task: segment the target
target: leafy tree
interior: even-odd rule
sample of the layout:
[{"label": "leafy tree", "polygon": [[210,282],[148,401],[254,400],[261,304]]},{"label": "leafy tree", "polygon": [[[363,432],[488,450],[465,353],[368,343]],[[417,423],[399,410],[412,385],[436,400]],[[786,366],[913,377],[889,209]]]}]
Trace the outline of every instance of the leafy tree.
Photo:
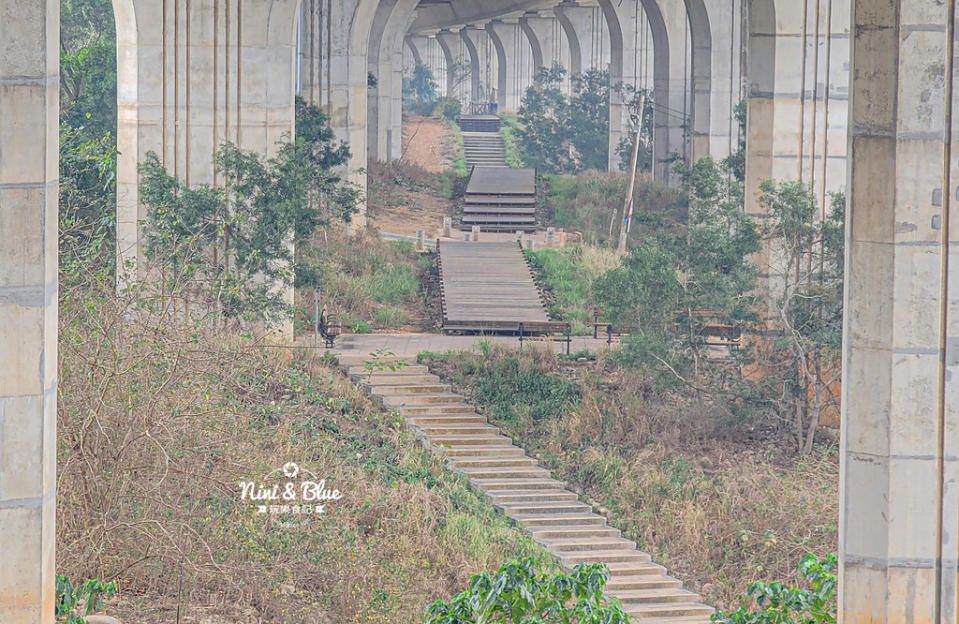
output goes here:
[{"label": "leafy tree", "polygon": [[831,210],[823,221],[818,218],[816,198],[808,186],[801,182],[779,182],[766,180],[761,183],[760,204],[766,209],[769,219],[764,233],[770,242],[770,273],[779,277],[772,285],[770,298],[777,315],[773,323],[784,331],[775,344],[776,371],[782,373],[772,378],[779,384],[777,405],[785,422],[791,422],[799,451],[810,453],[822,411],[828,406],[837,404],[831,388],[839,380],[842,338],[844,226],[845,199],[841,194],[833,195]]},{"label": "leafy tree", "polygon": [[[797,566],[797,571],[809,589],[791,586],[778,582],[755,581],[749,585],[743,601],[746,605],[731,613],[717,612],[712,615],[711,621],[724,624],[824,624],[836,622],[836,593],[838,582],[836,574],[837,558],[835,554],[828,555],[822,560],[808,553]],[[754,600],[755,610],[749,608]]]},{"label": "leafy tree", "polygon": [[435,602],[427,609],[424,619],[425,624],[627,624],[630,620],[618,604],[608,604],[601,594],[610,574],[605,564],[578,564],[571,574],[548,575],[539,573],[532,558],[506,563],[493,575],[486,572],[471,577],[470,588],[447,601],[441,600]]},{"label": "leafy tree", "polygon": [[587,169],[606,169],[608,161],[607,139],[609,126],[608,108],[609,80],[607,72],[592,70],[572,77],[573,94],[567,98],[560,87],[567,71],[558,65],[538,69],[533,85],[526,90],[518,117],[521,124],[518,134],[520,150],[524,161],[527,165],[548,173],[574,173]]},{"label": "leafy tree", "polygon": [[[281,145],[274,157],[268,159],[225,143],[215,155],[215,168],[224,181],[222,188],[188,187],[166,171],[152,151],[141,165],[141,200],[148,209],[146,236],[148,257],[156,263],[166,284],[194,283],[194,295],[229,318],[274,322],[288,313],[275,284],[293,284],[294,248],[310,240],[317,230],[339,220],[348,221],[355,209],[359,192],[332,170],[347,159],[350,151],[335,141],[321,110],[301,102],[297,104],[303,124],[294,141]],[[316,273],[306,268],[307,279]]]},{"label": "leafy tree", "polygon": [[85,128],[89,138],[102,136],[115,131],[117,118],[116,89],[117,80],[115,23],[111,0],[62,0],[60,10],[61,26],[60,37],[61,101],[61,121],[73,128]]},{"label": "leafy tree", "polygon": [[403,84],[404,99],[409,107],[415,108],[434,103],[437,96],[437,84],[429,67],[422,63],[416,63],[410,77],[404,77]]},{"label": "leafy tree", "polygon": [[685,220],[661,223],[642,233],[640,246],[623,259],[621,266],[598,279],[595,290],[606,306],[606,316],[613,322],[636,330],[627,342],[624,356],[636,365],[664,368],[675,377],[691,364],[695,375],[706,349],[706,327],[712,323],[727,324],[738,330],[754,318],[756,269],[747,259],[760,249],[760,237],[754,222],[744,213],[742,205],[742,185],[731,176],[725,166],[706,157],[688,169],[680,168],[689,204]]}]

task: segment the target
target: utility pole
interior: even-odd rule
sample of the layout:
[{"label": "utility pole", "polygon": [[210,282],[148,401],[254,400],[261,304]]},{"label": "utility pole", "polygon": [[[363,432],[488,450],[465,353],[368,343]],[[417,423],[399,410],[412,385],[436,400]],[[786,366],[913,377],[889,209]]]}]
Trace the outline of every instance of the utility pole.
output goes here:
[{"label": "utility pole", "polygon": [[626,252],[626,244],[632,218],[633,206],[633,195],[636,176],[636,172],[641,131],[645,105],[645,94],[639,94],[640,104],[638,114],[634,113],[631,117],[636,130],[631,157],[630,174],[630,179],[624,203],[619,243],[618,249],[622,252]]}]

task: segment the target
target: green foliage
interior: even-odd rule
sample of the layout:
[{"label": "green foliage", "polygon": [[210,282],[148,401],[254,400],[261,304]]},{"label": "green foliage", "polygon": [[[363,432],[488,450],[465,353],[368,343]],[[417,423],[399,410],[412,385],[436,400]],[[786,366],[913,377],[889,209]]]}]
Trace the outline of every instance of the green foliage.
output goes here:
[{"label": "green foliage", "polygon": [[60,60],[61,122],[73,128],[83,128],[88,138],[99,137],[115,132],[117,115],[116,88],[117,83],[115,22],[111,0],[62,0],[60,4]]},{"label": "green foliage", "polygon": [[459,100],[455,98],[443,96],[438,98],[436,101],[436,109],[442,118],[453,121],[461,114],[462,106]]},{"label": "green foliage", "polygon": [[689,201],[688,220],[645,228],[640,246],[634,247],[622,264],[599,279],[595,288],[610,321],[630,328],[632,333],[621,356],[631,364],[658,370],[667,369],[673,375],[691,365],[696,373],[706,347],[704,330],[708,324],[717,322],[739,327],[754,317],[753,309],[757,270],[747,258],[760,249],[760,239],[755,224],[742,209],[742,187],[723,165],[707,157],[681,172]]},{"label": "green foliage", "polygon": [[520,123],[518,135],[522,158],[526,165],[545,172],[558,173],[573,173],[589,169],[606,169],[608,162],[607,140],[609,125],[609,77],[607,72],[595,70],[572,76],[572,96],[566,96],[560,88],[567,71],[558,65],[549,68],[543,67],[538,70],[533,83],[526,91],[518,117]]},{"label": "green foliage", "polygon": [[578,564],[570,574],[540,574],[533,559],[527,558],[506,563],[493,575],[485,571],[471,578],[469,589],[453,597],[449,601],[439,600],[428,608],[424,617],[426,624],[617,624],[628,624],[628,617],[617,603],[609,604],[603,597],[602,590],[609,578],[609,571],[605,564]]},{"label": "green foliage", "polygon": [[[798,575],[808,584],[808,589],[794,587],[778,582],[756,581],[750,584],[743,599],[746,605],[731,613],[717,612],[711,617],[711,621],[726,624],[824,624],[836,622],[836,593],[838,582],[836,574],[837,558],[833,553],[822,560],[811,554],[806,554],[797,566]],[[755,600],[755,610],[750,610],[750,603]]]},{"label": "green foliage", "polygon": [[527,253],[534,268],[541,277],[546,288],[555,298],[550,307],[551,317],[569,322],[574,335],[592,334],[593,312],[596,301],[593,291],[593,285],[596,279],[618,263],[618,257],[613,250],[580,245],[555,249],[544,249]]},{"label": "green foliage", "polygon": [[500,133],[503,138],[505,151],[505,158],[508,166],[518,168],[522,168],[526,166],[523,160],[518,137],[520,132],[520,128],[518,119],[515,114],[502,112],[499,115],[501,122],[500,129]]},{"label": "green foliage", "polygon": [[[410,76],[404,76],[403,85],[404,104],[412,111],[421,114],[431,114],[437,95],[437,84],[429,67],[422,63],[416,63]],[[428,105],[428,112],[422,112],[426,109]]]},{"label": "green foliage", "polygon": [[106,582],[97,579],[88,579],[78,586],[74,586],[67,576],[57,575],[56,580],[56,588],[55,621],[59,624],[86,624],[85,616],[89,615],[98,609],[103,599],[112,597],[118,587],[116,581]]},{"label": "green foliage", "polygon": [[775,252],[770,267],[770,273],[779,277],[770,297],[779,315],[775,322],[784,329],[782,338],[775,342],[778,374],[765,380],[781,398],[778,408],[786,422],[792,421],[799,449],[804,452],[810,451],[823,407],[837,405],[831,386],[839,378],[843,309],[844,230],[845,197],[840,194],[832,195],[832,209],[825,215],[818,215],[817,199],[808,186],[801,182],[779,182],[766,180],[761,183],[760,203],[770,215],[764,232]]},{"label": "green foliage", "polygon": [[[296,139],[280,146],[275,157],[266,159],[253,152],[245,152],[230,144],[222,145],[213,161],[224,182],[220,188],[191,188],[165,171],[157,155],[151,152],[140,166],[140,199],[148,210],[146,230],[146,254],[161,272],[165,283],[196,283],[195,294],[227,317],[273,322],[290,313],[274,284],[294,282],[292,248],[309,240],[317,230],[336,221],[348,221],[355,210],[359,192],[331,169],[348,159],[349,151],[335,140],[322,111],[299,101],[298,110],[305,121]],[[309,286],[316,273],[307,263],[296,284]]]}]

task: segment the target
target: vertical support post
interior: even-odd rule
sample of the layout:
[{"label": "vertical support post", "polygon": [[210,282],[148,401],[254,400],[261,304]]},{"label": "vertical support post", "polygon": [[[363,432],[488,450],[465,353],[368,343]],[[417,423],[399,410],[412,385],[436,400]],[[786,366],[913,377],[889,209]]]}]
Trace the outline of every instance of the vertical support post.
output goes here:
[{"label": "vertical support post", "polygon": [[452,232],[452,217],[444,217],[443,221],[443,225],[442,236],[446,238],[451,238],[452,236],[451,232]]},{"label": "vertical support post", "polygon": [[418,229],[416,232],[416,251],[421,252],[425,251],[425,231],[422,229]]},{"label": "vertical support post", "polygon": [[472,239],[474,241],[480,241],[481,226],[475,225],[471,227]]},{"label": "vertical support post", "polygon": [[555,236],[556,232],[554,227],[548,227],[546,234],[546,247],[551,248],[555,247]]},{"label": "vertical support post", "polygon": [[313,343],[314,349],[318,348],[319,325],[320,321],[319,314],[319,293],[318,289],[314,288],[314,345]]},{"label": "vertical support post", "polygon": [[0,622],[53,622],[55,617],[56,406],[57,390],[58,272],[58,123],[59,97],[59,3],[55,0],[0,0],[0,134],[3,144],[0,153],[0,273]]}]

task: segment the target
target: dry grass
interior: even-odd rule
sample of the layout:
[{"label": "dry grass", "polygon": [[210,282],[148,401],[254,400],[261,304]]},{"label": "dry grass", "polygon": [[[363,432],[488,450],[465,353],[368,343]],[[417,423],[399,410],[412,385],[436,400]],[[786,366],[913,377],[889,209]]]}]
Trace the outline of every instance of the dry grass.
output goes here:
[{"label": "dry grass", "polygon": [[[836,550],[838,507],[838,463],[835,448],[818,448],[809,457],[794,456],[790,442],[779,437],[755,414],[733,422],[728,408],[715,399],[675,391],[659,392],[649,383],[601,358],[595,362],[562,362],[529,349],[518,355],[496,346],[486,356],[461,354],[431,359],[431,364],[477,401],[481,409],[576,490],[586,492],[620,529],[714,607],[731,608],[752,579],[784,580],[792,577],[795,564],[807,551],[822,555]],[[486,384],[494,380],[501,394],[489,395]],[[567,383],[576,386],[572,400],[563,389]]]},{"label": "dry grass", "polygon": [[[131,622],[416,622],[429,601],[463,590],[471,573],[499,566],[507,558],[544,553],[417,444],[398,417],[375,407],[338,372],[305,351],[271,348],[250,340],[220,335],[152,313],[146,304],[122,307],[109,294],[70,290],[61,303],[60,395],[58,410],[58,571],[73,578],[118,579],[122,591],[108,610]],[[278,516],[263,516],[239,497],[239,481],[277,481],[277,468],[292,460],[346,494],[318,517],[292,517],[293,526],[282,526]]]}]

